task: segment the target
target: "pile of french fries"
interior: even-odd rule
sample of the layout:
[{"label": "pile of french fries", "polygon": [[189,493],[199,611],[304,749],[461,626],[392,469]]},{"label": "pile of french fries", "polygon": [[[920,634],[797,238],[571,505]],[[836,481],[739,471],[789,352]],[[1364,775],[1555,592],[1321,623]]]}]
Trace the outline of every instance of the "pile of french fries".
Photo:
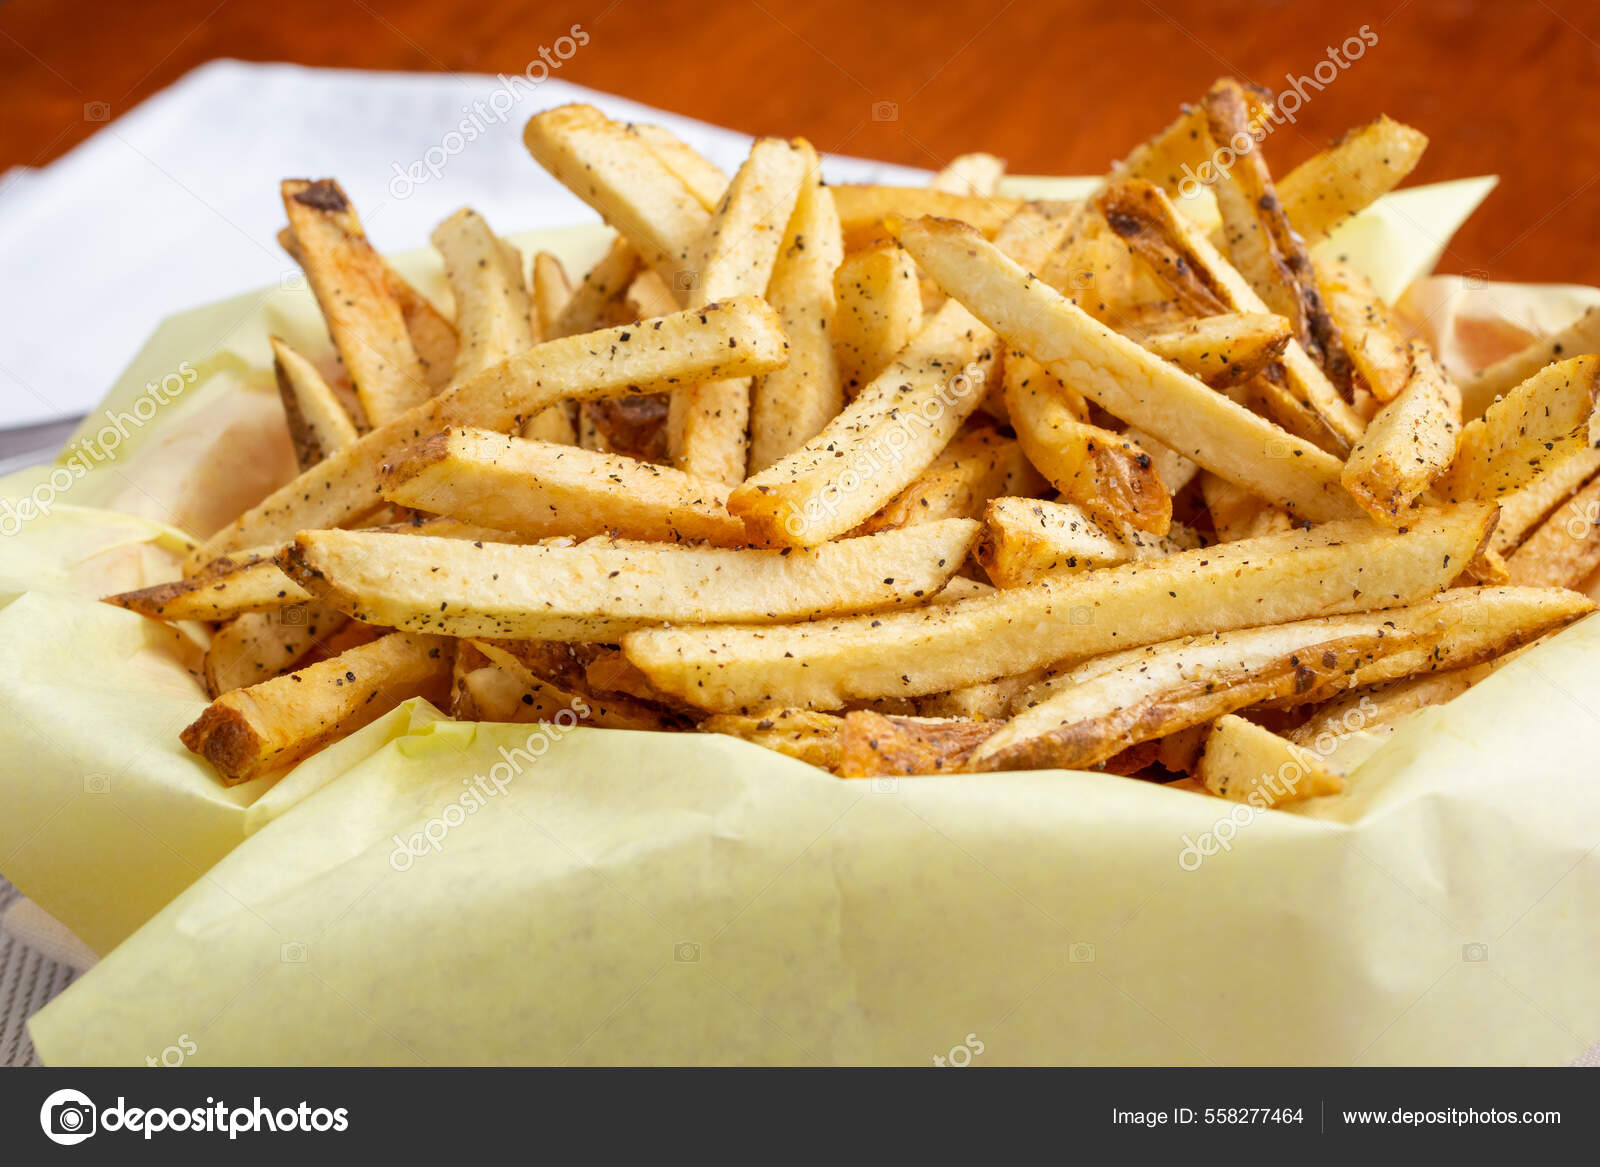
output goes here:
[{"label": "pile of french fries", "polygon": [[1419,131],[1380,117],[1276,180],[1254,149],[1196,198],[1178,179],[1261,122],[1272,98],[1225,78],[1074,203],[997,198],[998,159],[959,158],[925,189],[825,185],[809,143],[762,138],[731,180],[672,134],[573,105],[535,115],[524,132],[531,155],[616,230],[610,250],[575,284],[552,254],[524,257],[467,209],[434,232],[455,302],[447,316],[384,263],[335,181],[286,181],[284,246],[302,267],[325,316],[336,362],[273,341],[277,378],[301,473],[192,551],[180,580],[108,599],[154,619],[211,625],[204,677],[214,701],[181,737],[231,784],[281,770],[417,695],[463,719],[541,723],[567,712],[587,726],[731,734],[848,777],[1044,768],[1096,768],[1271,806],[1342,791],[1334,743],[1457,695],[1520,650],[1593,610],[1581,589],[1600,565],[1600,356],[1600,312],[1458,385],[1352,268],[1316,245],[1407,176],[1426,144]]}]

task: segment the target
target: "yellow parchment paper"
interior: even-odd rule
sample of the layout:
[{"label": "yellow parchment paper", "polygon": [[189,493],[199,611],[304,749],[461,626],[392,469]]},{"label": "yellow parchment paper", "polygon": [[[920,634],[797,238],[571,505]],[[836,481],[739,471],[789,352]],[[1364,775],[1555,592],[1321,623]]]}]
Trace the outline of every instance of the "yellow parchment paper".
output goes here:
[{"label": "yellow parchment paper", "polygon": [[[0,701],[0,870],[106,958],[32,1021],[33,1041],[49,1064],[140,1064],[187,1037],[191,1064],[822,1063],[1255,1063],[1564,1062],[1599,1036],[1600,779],[1589,743],[1600,715],[1600,620],[1582,623],[1454,701],[1369,744],[1348,796],[1252,817],[1220,800],[1108,775],[1054,772],[846,782],[731,738],[452,722],[414,701],[282,776],[227,789],[175,737],[205,704],[194,670],[204,632],[164,628],[92,598],[169,576],[185,535],[204,535],[287,473],[288,454],[266,368],[269,329],[318,352],[327,346],[306,291],[289,285],[177,317],[163,325],[105,404],[116,414],[188,361],[194,381],[84,472],[46,468],[0,481]],[[1347,231],[1352,255],[1396,292],[1420,276],[1489,184],[1479,179],[1396,195]],[[519,239],[558,251],[578,271],[604,247],[605,232],[589,228]],[[417,255],[396,262],[443,302],[436,261]]]}]

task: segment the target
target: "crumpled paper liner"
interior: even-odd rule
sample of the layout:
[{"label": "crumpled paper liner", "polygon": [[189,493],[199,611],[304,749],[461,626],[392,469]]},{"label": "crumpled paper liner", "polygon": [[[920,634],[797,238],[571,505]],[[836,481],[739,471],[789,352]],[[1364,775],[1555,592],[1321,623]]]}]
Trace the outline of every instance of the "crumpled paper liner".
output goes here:
[{"label": "crumpled paper liner", "polygon": [[[415,700],[278,778],[225,789],[175,738],[202,707],[198,627],[165,628],[89,598],[170,575],[185,532],[200,536],[268,488],[240,451],[275,459],[264,333],[269,328],[317,350],[327,345],[304,289],[275,289],[168,321],[107,402],[118,409],[186,358],[204,375],[172,406],[0,545],[0,697],[6,705],[0,869],[106,958],[31,1023],[35,1044],[49,1063],[137,1064],[187,1035],[194,1064],[929,1063],[965,1043],[976,1064],[1567,1062],[1600,1031],[1600,1000],[1594,993],[1600,804],[1587,722],[1600,716],[1600,621],[1586,621],[1368,748],[1348,795],[1226,826],[1234,807],[1220,800],[1102,774],[1052,772],[846,782],[745,743],[718,737],[455,723]],[[1446,236],[1467,209],[1463,183],[1411,191],[1400,228],[1386,209],[1363,267],[1412,279],[1434,261],[1436,239],[1403,238],[1407,219],[1423,218]],[[601,231],[536,236],[579,270],[605,245]],[[39,470],[0,483],[0,499],[15,501],[47,479]],[[401,262],[431,295],[442,291],[430,257]]]}]

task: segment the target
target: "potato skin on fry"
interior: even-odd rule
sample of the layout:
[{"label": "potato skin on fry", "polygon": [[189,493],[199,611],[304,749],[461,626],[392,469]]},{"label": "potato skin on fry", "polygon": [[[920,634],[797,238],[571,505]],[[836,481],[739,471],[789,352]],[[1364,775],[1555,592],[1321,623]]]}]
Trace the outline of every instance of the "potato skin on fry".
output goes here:
[{"label": "potato skin on fry", "polygon": [[1000,727],[1001,723],[963,719],[892,716],[870,711],[853,711],[845,716],[840,746],[839,775],[848,778],[897,775],[928,775],[959,772],[973,751]]}]

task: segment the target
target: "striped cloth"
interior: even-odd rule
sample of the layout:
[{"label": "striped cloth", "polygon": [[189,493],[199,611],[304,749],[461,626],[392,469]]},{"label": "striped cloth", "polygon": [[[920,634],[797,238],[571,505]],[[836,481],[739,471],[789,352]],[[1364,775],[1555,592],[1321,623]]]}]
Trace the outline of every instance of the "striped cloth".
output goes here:
[{"label": "striped cloth", "polygon": [[[0,1066],[28,1066],[40,1064],[26,1030],[26,1020],[72,983],[76,975],[73,969],[50,960],[4,931],[0,931]],[[21,894],[0,876],[0,913],[4,912]]]}]

